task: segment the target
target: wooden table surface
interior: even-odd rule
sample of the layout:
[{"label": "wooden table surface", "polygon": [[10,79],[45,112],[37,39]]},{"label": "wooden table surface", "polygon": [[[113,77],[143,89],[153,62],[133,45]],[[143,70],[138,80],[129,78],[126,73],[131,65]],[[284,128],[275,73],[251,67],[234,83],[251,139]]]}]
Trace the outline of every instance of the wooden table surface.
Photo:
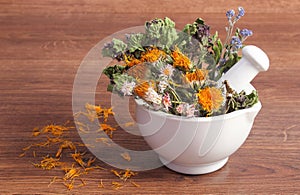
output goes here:
[{"label": "wooden table surface", "polygon": [[[69,0],[59,1],[45,0],[41,1],[35,0],[18,1],[0,0],[0,151],[0,194],[131,194],[135,193],[142,194],[286,194],[295,194],[300,193],[300,54],[300,0],[261,0],[227,1],[217,0],[210,3],[203,0],[193,0],[185,2],[178,0],[154,0],[150,1],[130,0]],[[142,187],[128,185],[116,191],[109,185],[117,178],[108,171],[101,171],[85,176],[86,186],[69,191],[61,183],[55,183],[48,187],[50,180],[61,172],[55,170],[45,171],[31,165],[35,160],[31,154],[19,159],[22,148],[38,139],[31,136],[32,128],[52,123],[61,124],[68,120],[73,120],[72,105],[72,92],[74,79],[79,65],[90,49],[105,37],[123,29],[144,24],[144,21],[159,17],[167,16],[174,20],[180,30],[187,23],[193,22],[195,18],[202,17],[215,30],[224,35],[225,31],[226,19],[224,14],[226,10],[243,6],[247,14],[239,21],[238,27],[252,29],[255,33],[246,43],[260,46],[270,57],[270,68],[267,72],[259,74],[252,83],[259,92],[263,108],[257,117],[251,133],[242,147],[231,156],[226,166],[218,171],[207,175],[191,176],[176,173],[164,167],[149,171],[141,172],[132,179]],[[102,95],[106,90],[98,89],[95,101],[105,106],[111,100]],[[136,143],[145,144],[141,141],[134,142],[124,137],[120,138],[116,137],[125,147],[140,148]],[[75,130],[71,136],[74,141],[81,141]],[[100,178],[103,182],[106,188],[97,188]],[[112,168],[99,161],[103,167]]]}]

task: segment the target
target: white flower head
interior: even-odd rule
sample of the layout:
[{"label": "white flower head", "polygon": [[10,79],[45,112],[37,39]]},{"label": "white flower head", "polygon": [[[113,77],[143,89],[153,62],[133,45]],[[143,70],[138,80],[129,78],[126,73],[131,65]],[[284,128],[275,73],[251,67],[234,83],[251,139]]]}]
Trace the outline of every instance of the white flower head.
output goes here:
[{"label": "white flower head", "polygon": [[136,84],[136,83],[132,81],[132,82],[125,81],[121,88],[121,91],[125,97],[126,95],[131,96],[134,88]]},{"label": "white flower head", "polygon": [[191,105],[187,103],[183,103],[179,104],[176,108],[176,111],[180,114],[184,116],[191,117],[195,116],[195,107],[192,103]]},{"label": "white flower head", "polygon": [[167,64],[161,68],[160,71],[161,72],[161,76],[165,76],[170,78],[173,74],[174,70],[175,70],[173,66],[169,64]]},{"label": "white flower head", "polygon": [[157,93],[152,87],[150,87],[145,94],[145,100],[153,103],[159,105],[162,103],[162,96]]},{"label": "white flower head", "polygon": [[158,86],[157,85],[159,93],[163,93],[165,89],[166,89],[169,84],[168,83],[164,78],[163,80],[159,81]]},{"label": "white flower head", "polygon": [[189,117],[194,117],[195,115],[195,107],[192,103],[192,105],[187,105],[186,110],[186,116]]}]

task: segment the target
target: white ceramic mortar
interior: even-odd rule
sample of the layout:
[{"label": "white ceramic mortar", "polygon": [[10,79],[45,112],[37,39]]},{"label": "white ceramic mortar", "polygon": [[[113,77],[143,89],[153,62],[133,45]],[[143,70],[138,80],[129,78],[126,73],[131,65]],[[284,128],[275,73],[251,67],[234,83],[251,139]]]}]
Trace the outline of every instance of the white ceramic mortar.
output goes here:
[{"label": "white ceramic mortar", "polygon": [[[177,116],[158,111],[150,110],[144,106],[143,100],[136,100],[136,118],[141,134],[153,150],[159,154],[160,159],[165,166],[177,172],[187,174],[203,174],[212,172],[217,170],[224,166],[228,160],[229,156],[235,152],[246,140],[252,127],[256,116],[262,107],[261,102],[256,103],[253,107],[246,109],[240,110],[224,115],[209,117],[199,117],[189,118]],[[249,83],[259,72],[268,70],[269,64],[269,60],[266,54],[260,49],[255,46],[245,46],[242,51],[243,56],[241,60],[224,75],[221,77],[220,82],[227,80],[231,86],[238,91],[244,89],[248,94],[255,88]]]}]

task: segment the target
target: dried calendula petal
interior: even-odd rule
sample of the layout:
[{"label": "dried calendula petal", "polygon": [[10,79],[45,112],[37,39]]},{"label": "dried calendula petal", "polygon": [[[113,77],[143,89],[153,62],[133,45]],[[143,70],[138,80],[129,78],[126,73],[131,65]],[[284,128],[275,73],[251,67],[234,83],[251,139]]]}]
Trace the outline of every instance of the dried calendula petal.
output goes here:
[{"label": "dried calendula petal", "polygon": [[41,132],[39,128],[37,127],[35,127],[32,132],[32,136],[37,136],[41,134]]},{"label": "dried calendula petal", "polygon": [[51,138],[52,137],[47,137],[47,141],[53,143],[55,143],[64,142],[65,140],[57,137]]},{"label": "dried calendula petal", "polygon": [[134,172],[128,169],[119,173],[123,174],[122,175],[120,178],[125,181],[131,177],[137,174],[137,173]]},{"label": "dried calendula petal", "polygon": [[113,188],[117,190],[122,187],[123,187],[123,184],[122,184],[118,182],[112,182],[112,184]]},{"label": "dried calendula petal", "polygon": [[98,106],[87,103],[85,106],[87,113],[91,115],[94,114],[100,115],[103,111],[104,110],[100,107],[102,106]]},{"label": "dried calendula petal", "polygon": [[127,122],[126,124],[125,122],[125,127],[133,126],[135,123],[136,122]]},{"label": "dried calendula petal", "polygon": [[71,167],[73,168],[66,169],[65,172],[66,172],[64,177],[62,178],[65,180],[74,179],[72,178],[79,177],[81,174],[80,170],[81,169],[77,168]]},{"label": "dried calendula petal", "polygon": [[87,103],[85,107],[87,111],[88,115],[87,116],[91,121],[95,121],[93,120],[98,117],[92,115],[94,114],[94,113],[98,115],[96,116],[103,116],[104,120],[105,123],[108,119],[109,115],[113,115],[115,114],[112,110],[112,108],[101,108],[101,106],[92,105],[88,103]]},{"label": "dried calendula petal", "polygon": [[55,136],[61,136],[65,130],[66,131],[67,131],[71,129],[71,127],[61,126],[63,125],[57,125],[52,124],[48,125],[42,128],[41,132],[44,133],[50,132]]},{"label": "dried calendula petal", "polygon": [[41,130],[37,127],[36,126],[33,130],[33,132],[36,132]]},{"label": "dried calendula petal", "polygon": [[102,142],[108,146],[111,146],[111,142],[112,144],[111,139],[103,137],[100,138],[96,138],[96,142]]},{"label": "dried calendula petal", "polygon": [[112,127],[108,124],[103,123],[101,124],[100,125],[101,130],[106,131],[106,130],[111,131],[113,131],[117,129]]},{"label": "dried calendula petal", "polygon": [[76,147],[73,143],[73,142],[66,140],[60,145],[60,146],[56,154],[56,157],[59,157],[61,154],[63,150],[64,149],[68,148],[74,151],[76,150]]},{"label": "dried calendula petal", "polygon": [[85,186],[86,184],[86,182],[81,178],[78,179],[81,181],[81,184],[78,185],[78,187]]},{"label": "dried calendula petal", "polygon": [[117,171],[112,169],[111,172],[118,177],[121,178],[121,176]]},{"label": "dried calendula petal", "polygon": [[36,136],[35,137],[41,134],[41,132],[37,131],[35,132],[34,133],[33,131],[32,136]]},{"label": "dried calendula petal", "polygon": [[89,158],[88,162],[86,164],[87,167],[89,167],[95,162],[96,158],[95,157],[93,158]]},{"label": "dried calendula petal", "polygon": [[36,151],[33,151],[33,156],[35,159],[36,155]]},{"label": "dried calendula petal", "polygon": [[131,159],[131,157],[128,152],[125,152],[120,154],[125,160],[130,161]]},{"label": "dried calendula petal", "polygon": [[42,160],[41,161],[38,165],[37,163],[33,165],[36,167],[39,167],[43,169],[49,170],[62,165],[62,162],[60,162],[60,159],[54,158],[47,156],[42,158],[44,159]]},{"label": "dried calendula petal", "polygon": [[95,170],[97,169],[106,170],[108,170],[104,168],[99,166],[91,166],[93,167],[88,167],[84,169],[85,173],[89,173],[87,172]]},{"label": "dried calendula petal", "polygon": [[24,152],[20,154],[19,157],[24,157],[26,153],[27,152]]},{"label": "dried calendula petal", "polygon": [[100,125],[100,130],[104,131],[106,134],[112,138],[113,132],[114,131],[117,129],[108,124],[103,123],[101,124]]},{"label": "dried calendula petal", "polygon": [[115,114],[112,110],[112,108],[107,108],[109,109],[103,109],[103,113],[104,121],[105,123],[108,119],[109,115],[114,115]]},{"label": "dried calendula petal", "polygon": [[48,185],[48,187],[54,183],[55,183],[55,182],[57,178],[57,176],[54,176],[53,178]]},{"label": "dried calendula petal", "polygon": [[31,144],[28,146],[23,148],[22,150],[25,151],[29,150],[33,145]]},{"label": "dried calendula petal", "polygon": [[131,184],[136,187],[140,187],[140,185],[132,181],[130,181]]},{"label": "dried calendula petal", "polygon": [[70,180],[72,181],[69,183],[65,182],[63,183],[67,188],[68,190],[72,190],[74,187],[74,180]]},{"label": "dried calendula petal", "polygon": [[135,175],[136,175],[138,174],[134,172],[129,169],[119,171],[119,172],[117,171],[112,169],[111,172],[116,176],[120,178],[121,180],[125,181]]},{"label": "dried calendula petal", "polygon": [[70,155],[72,156],[72,157],[75,161],[76,162],[82,167],[84,168],[86,165],[86,164],[83,160],[82,158],[84,153],[75,153]]},{"label": "dried calendula petal", "polygon": [[77,129],[82,132],[85,133],[89,133],[90,131],[90,129],[88,125],[86,124],[81,123],[83,122],[75,121],[76,126],[77,124]]},{"label": "dried calendula petal", "polygon": [[101,179],[98,185],[99,188],[104,188],[105,187],[103,183],[102,179]]}]

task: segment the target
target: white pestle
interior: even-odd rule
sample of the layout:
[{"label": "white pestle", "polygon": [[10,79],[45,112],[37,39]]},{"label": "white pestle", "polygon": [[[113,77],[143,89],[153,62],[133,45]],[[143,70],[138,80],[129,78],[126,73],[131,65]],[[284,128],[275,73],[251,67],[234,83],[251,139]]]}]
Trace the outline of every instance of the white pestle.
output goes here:
[{"label": "white pestle", "polygon": [[269,59],[264,51],[263,51],[259,48],[253,45],[248,45],[250,46],[245,46],[242,50],[242,58],[220,78],[219,83],[221,83],[226,80],[227,80],[230,86],[234,89],[239,92],[245,88],[255,77],[258,73],[264,71],[268,70],[269,66]]}]

